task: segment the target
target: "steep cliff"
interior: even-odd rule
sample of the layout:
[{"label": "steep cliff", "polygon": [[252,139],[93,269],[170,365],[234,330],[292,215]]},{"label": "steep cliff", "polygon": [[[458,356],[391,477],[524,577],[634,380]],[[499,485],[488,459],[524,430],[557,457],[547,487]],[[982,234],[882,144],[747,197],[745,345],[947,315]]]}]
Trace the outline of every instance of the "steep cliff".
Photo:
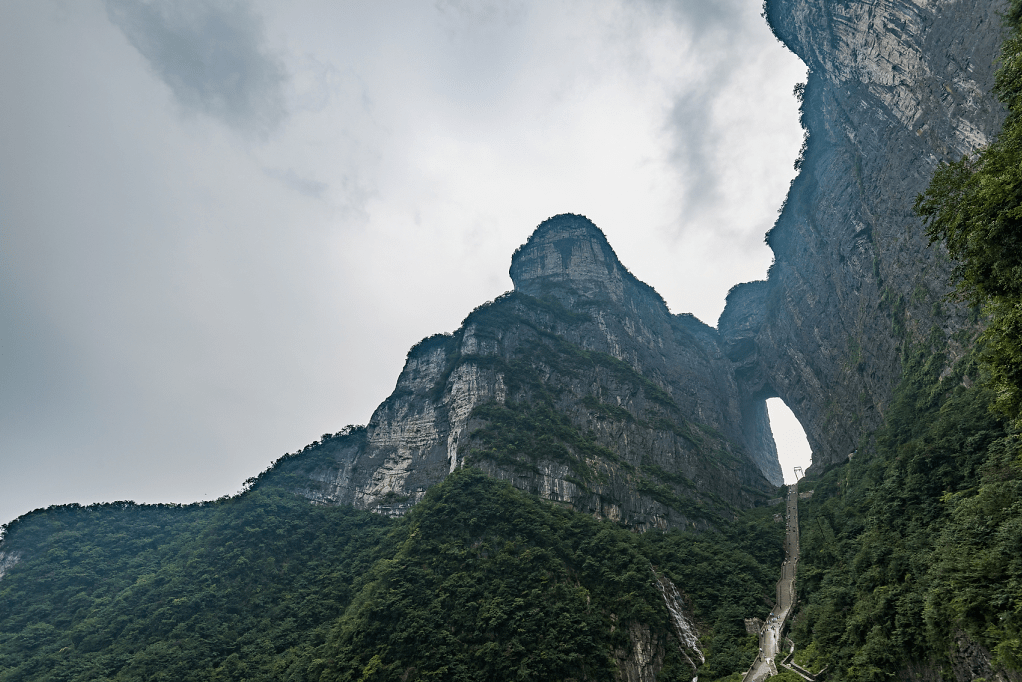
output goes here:
[{"label": "steep cliff", "polygon": [[392,395],[375,412],[368,426],[339,434],[280,462],[268,478],[286,477],[309,498],[399,515],[422,497],[427,489],[467,461],[496,477],[573,508],[641,528],[708,524],[717,516],[750,506],[782,481],[763,400],[741,402],[731,366],[714,330],[689,315],[672,315],[659,295],[622,266],[602,232],[585,217],[563,214],[545,221],[513,256],[510,271],[516,290],[474,310],[455,333],[428,337],[412,349]]},{"label": "steep cliff", "polygon": [[967,310],[944,303],[950,264],[941,249],[928,247],[912,205],[939,162],[958,157],[987,142],[1003,121],[1004,111],[990,94],[1001,35],[998,0],[846,0],[827,3],[809,0],[768,0],[765,9],[772,30],[810,67],[803,103],[803,123],[809,132],[808,147],[779,219],[766,238],[776,257],[767,281],[740,285],[732,291],[718,325],[727,356],[732,359],[743,399],[780,396],[802,422],[813,450],[814,464],[828,465],[845,460],[861,438],[880,426],[900,373],[904,344],[934,338],[950,344],[952,362],[962,354],[958,332],[973,328]]},{"label": "steep cliff", "polygon": [[804,541],[797,586],[800,609],[791,635],[805,662],[835,680],[913,679],[924,680],[1017,679],[1022,667],[1019,583],[1019,438],[989,407],[993,394],[977,367],[976,336],[982,321],[976,311],[944,300],[953,266],[941,245],[927,246],[922,223],[911,207],[940,163],[961,158],[997,135],[1006,114],[990,94],[1003,30],[999,13],[1007,3],[979,0],[891,2],[768,0],[767,13],[776,34],[808,63],[811,72],[804,94],[803,121],[810,133],[802,167],[768,241],[776,256],[767,281],[736,286],[717,325],[743,395],[780,395],[800,417],[814,450],[814,472],[801,485],[815,491],[803,514]]},{"label": "steep cliff", "polygon": [[785,205],[767,239],[776,257],[767,280],[734,287],[715,330],[686,315],[671,315],[656,292],[627,273],[598,229],[579,216],[558,216],[543,224],[511,260],[515,291],[473,312],[456,333],[428,338],[411,350],[393,395],[378,408],[368,426],[317,445],[280,472],[303,472],[303,489],[309,497],[399,514],[466,459],[525,490],[640,527],[691,523],[710,509],[748,505],[765,484],[781,482],[764,400],[781,396],[802,422],[819,466],[840,462],[883,422],[908,344],[926,342],[950,345],[949,363],[960,357],[976,325],[970,311],[943,301],[951,264],[940,248],[929,248],[911,205],[939,162],[967,153],[990,139],[1003,119],[1003,109],[989,96],[1001,32],[996,0],[847,1],[769,0],[765,10],[773,31],[810,66],[802,104],[808,144]]}]

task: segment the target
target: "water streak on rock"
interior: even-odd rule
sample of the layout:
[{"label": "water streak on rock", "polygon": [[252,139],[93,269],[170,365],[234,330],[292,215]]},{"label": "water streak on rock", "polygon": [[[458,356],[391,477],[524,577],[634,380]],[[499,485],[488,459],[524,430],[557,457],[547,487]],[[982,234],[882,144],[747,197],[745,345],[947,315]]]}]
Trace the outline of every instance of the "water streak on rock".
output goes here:
[{"label": "water streak on rock", "polygon": [[[675,630],[682,648],[682,653],[695,671],[698,667],[689,656],[689,652],[694,652],[698,657],[701,663],[705,663],[705,657],[700,647],[696,628],[690,619],[685,615],[682,605],[681,595],[671,580],[665,576],[660,576],[651,565],[651,571],[655,578],[654,582],[661,594],[672,619]],[[697,681],[698,677],[694,677],[693,682]]]}]

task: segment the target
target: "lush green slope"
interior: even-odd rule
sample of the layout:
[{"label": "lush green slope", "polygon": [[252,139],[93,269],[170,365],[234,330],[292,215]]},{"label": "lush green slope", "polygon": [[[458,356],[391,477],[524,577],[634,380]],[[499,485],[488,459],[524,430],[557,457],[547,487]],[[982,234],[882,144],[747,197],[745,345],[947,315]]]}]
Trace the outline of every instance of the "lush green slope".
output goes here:
[{"label": "lush green slope", "polygon": [[221,680],[612,679],[620,660],[631,653],[630,624],[641,623],[667,653],[661,679],[690,679],[692,671],[679,652],[661,596],[652,583],[651,564],[678,584],[700,625],[708,655],[702,679],[721,677],[748,666],[756,643],[745,634],[741,618],[766,611],[781,558],[781,526],[768,520],[775,509],[754,510],[721,533],[636,533],[541,500],[469,469],[450,476],[404,518],[391,520],[338,507],[315,506],[272,488],[260,489],[212,504],[175,507],[130,504],[56,507],[27,514],[10,526],[3,548],[23,558],[0,582],[0,680]]},{"label": "lush green slope", "polygon": [[1002,130],[991,144],[971,155],[939,168],[926,191],[916,199],[915,210],[924,218],[931,241],[941,243],[956,261],[953,277],[958,297],[984,309],[987,319],[981,340],[981,351],[996,409],[1022,423],[1022,0],[1010,0],[1005,17],[1007,32],[1001,51],[1001,65],[996,76],[994,92],[1009,110]]},{"label": "lush green slope", "polygon": [[23,516],[9,527],[3,548],[23,558],[0,582],[0,680],[136,680],[241,679],[257,671],[266,679],[310,658],[357,589],[356,578],[394,548],[385,519],[340,508],[313,507],[277,493],[251,492],[241,497],[212,504],[182,507],[137,505],[130,503],[56,507]]},{"label": "lush green slope", "polygon": [[1002,420],[989,410],[991,391],[964,371],[978,372],[975,365],[963,362],[958,371],[940,380],[944,355],[926,346],[907,359],[905,375],[885,427],[871,443],[865,441],[852,461],[801,487],[814,489],[813,498],[800,506],[802,553],[799,570],[799,590],[804,606],[794,625],[795,641],[815,668],[830,665],[832,679],[883,680],[914,664],[950,669],[950,654],[956,650],[955,638],[962,632],[998,654],[998,663],[1018,670],[1018,628],[1022,607],[1022,498],[1019,494],[1022,469],[1018,437],[1007,432]]}]

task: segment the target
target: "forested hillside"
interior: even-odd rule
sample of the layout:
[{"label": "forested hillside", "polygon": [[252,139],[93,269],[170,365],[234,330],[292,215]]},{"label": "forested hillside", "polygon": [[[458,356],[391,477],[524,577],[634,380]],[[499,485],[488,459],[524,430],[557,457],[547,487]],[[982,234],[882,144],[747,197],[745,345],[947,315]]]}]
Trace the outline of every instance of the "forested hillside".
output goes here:
[{"label": "forested hillside", "polygon": [[993,395],[981,380],[982,370],[973,362],[961,362],[957,371],[940,379],[945,354],[924,344],[913,350],[886,425],[873,439],[865,439],[849,463],[801,484],[801,490],[813,490],[813,497],[801,504],[802,548],[798,584],[803,607],[793,626],[798,660],[817,670],[828,665],[830,679],[879,680],[910,669],[927,670],[929,679],[977,667],[987,675],[993,672],[970,648],[977,643],[993,653],[994,667],[1021,669],[1019,627],[1022,610],[1022,464],[1019,436],[988,408]]},{"label": "forested hillside", "polygon": [[234,498],[182,507],[123,504],[53,507],[23,516],[9,528],[4,550],[23,557],[0,581],[0,680],[497,680],[616,679],[646,655],[662,663],[659,679],[689,679],[695,674],[679,644],[653,572],[674,582],[699,629],[706,661],[697,674],[710,681],[747,668],[755,653],[755,638],[746,634],[742,618],[766,612],[772,600],[784,528],[770,519],[781,507],[753,510],[719,533],[659,532],[639,534],[543,500],[470,469],[462,469],[435,488],[407,516],[394,520],[345,507],[315,506],[293,494],[258,487]]}]

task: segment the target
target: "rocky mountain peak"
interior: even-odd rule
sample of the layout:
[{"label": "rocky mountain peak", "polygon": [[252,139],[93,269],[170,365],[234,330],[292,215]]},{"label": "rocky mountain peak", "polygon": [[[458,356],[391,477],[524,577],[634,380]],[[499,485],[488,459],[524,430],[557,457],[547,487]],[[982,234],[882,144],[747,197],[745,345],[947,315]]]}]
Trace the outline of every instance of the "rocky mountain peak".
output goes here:
[{"label": "rocky mountain peak", "polygon": [[632,279],[617,257],[602,231],[586,217],[573,214],[561,214],[548,219],[538,226],[526,243],[515,252],[512,258],[510,273],[516,291],[537,296],[551,294],[571,300],[577,296],[589,299],[608,298],[618,303],[624,302],[624,278]]},{"label": "rocky mountain peak", "polygon": [[422,499],[427,490],[460,467],[470,466],[552,501],[639,529],[681,527],[707,528],[768,497],[782,480],[763,398],[740,401],[730,359],[724,354],[716,331],[687,315],[672,315],[661,297],[622,266],[602,231],[584,216],[565,214],[545,220],[513,255],[510,272],[516,289],[476,308],[453,333],[432,335],[412,348],[393,393],[377,408],[367,426],[335,434],[279,461],[266,476],[317,502],[346,504],[398,516]]}]

